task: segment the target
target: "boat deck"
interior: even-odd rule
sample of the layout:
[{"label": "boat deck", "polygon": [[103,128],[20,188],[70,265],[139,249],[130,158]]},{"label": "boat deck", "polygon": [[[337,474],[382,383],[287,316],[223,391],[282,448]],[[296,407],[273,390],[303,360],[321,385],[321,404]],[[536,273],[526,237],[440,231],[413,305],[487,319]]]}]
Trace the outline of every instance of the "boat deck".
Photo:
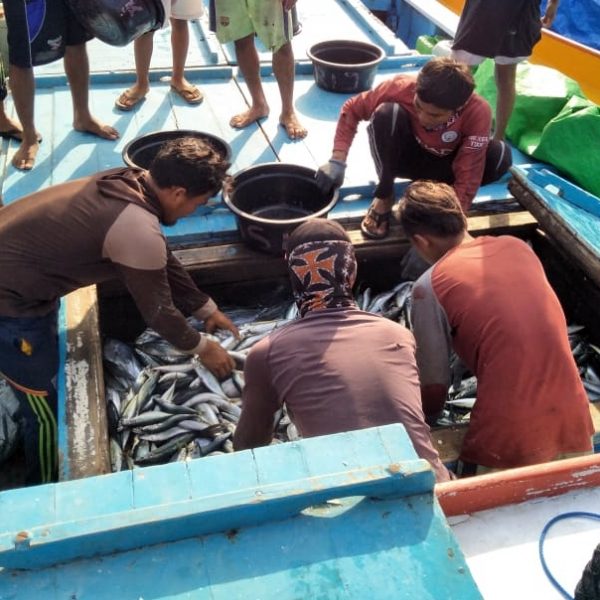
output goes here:
[{"label": "boat deck", "polygon": [[[231,116],[244,109],[248,94],[243,79],[239,76],[232,45],[221,46],[208,28],[206,18],[190,23],[190,49],[186,76],[203,89],[206,98],[200,106],[189,106],[169,89],[171,59],[169,29],[156,32],[151,70],[152,87],[145,101],[131,112],[121,112],[114,107],[115,98],[134,80],[133,47],[115,48],[94,40],[88,44],[91,69],[90,105],[93,115],[118,129],[121,135],[119,141],[108,141],[74,131],[71,126],[71,100],[61,61],[36,69],[36,124],[43,138],[35,168],[29,172],[19,172],[9,163],[18,145],[14,140],[3,140],[0,168],[2,198],[5,204],[45,187],[123,164],[121,154],[126,143],[142,134],[165,129],[196,129],[220,136],[233,147],[232,174],[253,164],[277,161],[299,164],[315,169],[329,158],[339,109],[349,95],[326,92],[315,85],[306,51],[313,43],[329,39],[331,23],[336,23],[336,36],[379,43],[387,53],[387,58],[381,63],[375,83],[401,72],[416,72],[429,57],[415,55],[357,0],[320,3],[305,3],[299,7],[299,21],[304,26],[293,42],[296,60],[295,105],[301,119],[310,132],[303,141],[290,141],[278,123],[280,101],[277,85],[272,73],[270,53],[259,47],[264,86],[271,108],[268,118],[243,130],[232,129],[228,123]],[[361,127],[349,155],[347,177],[332,216],[342,219],[362,216],[370,201],[375,183],[375,172],[368,148],[365,127]],[[236,219],[218,198],[165,232],[173,243],[194,243],[231,238],[236,235]],[[483,187],[477,195],[474,207],[479,210],[502,210],[515,205],[507,187],[507,175],[502,181]],[[515,163],[527,166],[530,159],[515,151]],[[406,182],[398,181],[398,192]],[[12,110],[9,96],[7,107]]]}]

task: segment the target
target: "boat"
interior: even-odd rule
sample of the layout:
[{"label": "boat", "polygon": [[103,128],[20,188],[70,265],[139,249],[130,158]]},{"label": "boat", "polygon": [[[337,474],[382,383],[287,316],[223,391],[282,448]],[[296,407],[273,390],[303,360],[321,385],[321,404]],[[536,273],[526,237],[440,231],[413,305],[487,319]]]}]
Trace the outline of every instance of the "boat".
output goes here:
[{"label": "boat", "polygon": [[[81,289],[63,299],[61,309],[59,386],[61,397],[59,420],[60,484],[0,491],[0,598],[69,597],[82,591],[94,597],[308,597],[349,586],[356,596],[333,591],[326,597],[362,597],[367,589],[373,598],[391,598],[383,573],[387,564],[422,572],[422,581],[407,580],[407,597],[446,598],[444,586],[422,549],[444,542],[450,559],[437,560],[451,575],[455,598],[482,597],[473,570],[445,519],[471,507],[463,480],[434,487],[426,469],[405,446],[369,453],[367,440],[384,433],[358,432],[318,442],[332,461],[313,466],[331,492],[320,496],[302,468],[286,469],[268,465],[287,465],[295,451],[310,452],[312,440],[265,449],[259,470],[253,453],[242,453],[200,465],[175,464],[111,473],[107,443],[100,342],[109,325],[128,318],[127,302],[118,283]],[[193,23],[188,78],[202,87],[206,97],[201,107],[188,107],[168,90],[169,59],[167,32],[158,32],[148,99],[133,113],[115,113],[113,100],[132,79],[132,53],[90,42],[93,113],[121,130],[120,142],[99,141],[71,130],[69,115],[53,109],[70,101],[59,63],[36,69],[38,122],[50,123],[34,171],[20,174],[8,165],[15,141],[3,141],[2,195],[5,204],[42,187],[122,164],[121,152],[131,138],[160,129],[198,129],[221,137],[233,147],[233,173],[255,164],[278,161],[316,168],[328,159],[338,112],[347,95],[326,93],[315,85],[306,49],[327,36],[327,23],[335,23],[347,38],[375,42],[388,54],[377,70],[376,83],[398,72],[416,72],[430,56],[418,54],[357,0],[300,5],[301,34],[293,40],[297,59],[296,106],[310,132],[306,141],[290,143],[278,125],[276,108],[265,121],[240,132],[229,129],[228,121],[249,96],[239,77],[232,46],[220,47],[204,21]],[[577,204],[596,198],[554,172],[551,168],[516,151],[513,174],[480,189],[468,221],[472,233],[512,233],[533,243],[570,315],[588,328],[592,341],[600,340],[596,311],[600,294],[600,281],[594,262],[599,248],[582,238],[589,214]],[[216,289],[246,282],[270,284],[285,275],[280,259],[259,253],[241,242],[235,216],[218,200],[164,231],[176,253],[202,287]],[[330,214],[347,228],[362,264],[375,261],[391,279],[409,244],[396,227],[387,241],[363,240],[357,226],[370,201],[375,178],[364,130],[360,130],[349,157],[348,174],[337,204]],[[389,504],[372,507],[371,495],[404,499],[415,513],[415,538],[405,537],[406,544],[395,547],[388,537],[377,548],[369,535],[353,536],[356,523],[385,520]],[[538,466],[524,474],[525,485],[540,490],[539,499],[549,499],[558,491],[576,490],[583,468],[587,487],[598,487],[599,455],[566,464],[567,474],[551,489],[540,484]],[[305,557],[299,566],[286,561],[286,552],[297,552],[316,530],[296,524],[315,503],[325,503],[310,514],[324,521],[349,512],[348,520],[333,533],[325,527],[318,561]],[[455,461],[465,428],[456,426],[435,432],[436,443],[446,463]],[[280,103],[268,52],[260,50],[266,95],[274,109]],[[260,485],[241,488],[238,476],[246,469],[266,471]],[[497,495],[507,474],[472,478]],[[358,447],[356,471],[342,469],[340,455]],[[600,409],[590,404],[596,430],[595,445],[600,448]],[[430,33],[435,14],[424,12],[422,35]],[[350,552],[334,550],[352,537],[361,537]],[[256,554],[256,537],[268,548],[261,563]],[[201,578],[180,557],[192,553]],[[393,513],[394,527],[406,527],[406,520]],[[448,508],[449,498],[458,498],[462,508]],[[164,573],[163,579],[147,577],[157,567]],[[195,554],[198,544],[209,549],[208,554]],[[83,411],[90,417],[86,422],[75,417]],[[401,465],[398,478],[389,463]],[[281,534],[295,543],[281,543]],[[580,226],[571,215],[582,215]],[[407,182],[397,182],[398,194]],[[344,498],[363,498],[357,504]],[[402,586],[395,577],[389,585]]]}]

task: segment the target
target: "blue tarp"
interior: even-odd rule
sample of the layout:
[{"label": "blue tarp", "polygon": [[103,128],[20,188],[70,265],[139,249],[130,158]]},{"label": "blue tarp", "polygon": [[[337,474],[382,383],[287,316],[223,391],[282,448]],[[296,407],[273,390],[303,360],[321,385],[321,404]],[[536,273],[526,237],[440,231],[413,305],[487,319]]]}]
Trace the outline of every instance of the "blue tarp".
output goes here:
[{"label": "blue tarp", "polygon": [[[600,51],[600,0],[562,0],[559,5],[556,18],[551,28],[551,30],[563,36],[596,49]],[[542,15],[544,11],[548,0],[543,0],[542,5]]]}]

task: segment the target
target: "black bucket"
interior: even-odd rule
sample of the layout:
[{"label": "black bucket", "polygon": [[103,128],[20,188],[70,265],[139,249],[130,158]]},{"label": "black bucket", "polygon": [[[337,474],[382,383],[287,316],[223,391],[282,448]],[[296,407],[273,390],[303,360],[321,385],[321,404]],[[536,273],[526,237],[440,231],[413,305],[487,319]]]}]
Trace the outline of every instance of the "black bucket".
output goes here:
[{"label": "black bucket", "polygon": [[344,40],[332,40],[315,44],[308,49],[307,53],[313,64],[313,72],[316,84],[324,90],[340,93],[356,93],[370,89],[372,86],[378,65],[385,57],[385,51],[377,45],[365,42]]},{"label": "black bucket", "polygon": [[173,139],[188,137],[199,138],[211,144],[227,161],[231,161],[231,147],[226,141],[219,137],[208,133],[196,130],[167,130],[147,134],[131,140],[124,148],[122,152],[122,156],[123,160],[128,166],[148,169],[152,161],[164,143]]},{"label": "black bucket", "polygon": [[107,44],[115,46],[125,46],[141,35],[145,33],[159,29],[163,25],[165,18],[164,6],[161,0],[138,0],[134,3],[129,0],[66,0],[75,17],[86,30],[91,34]]},{"label": "black bucket", "polygon": [[265,163],[244,169],[235,175],[231,192],[225,191],[224,196],[225,203],[236,216],[240,234],[245,243],[257,250],[277,255],[282,254],[286,237],[293,229],[310,218],[317,217],[325,217],[335,204],[338,196],[337,190],[326,196],[317,186],[315,180],[315,171],[303,166],[280,163]]}]

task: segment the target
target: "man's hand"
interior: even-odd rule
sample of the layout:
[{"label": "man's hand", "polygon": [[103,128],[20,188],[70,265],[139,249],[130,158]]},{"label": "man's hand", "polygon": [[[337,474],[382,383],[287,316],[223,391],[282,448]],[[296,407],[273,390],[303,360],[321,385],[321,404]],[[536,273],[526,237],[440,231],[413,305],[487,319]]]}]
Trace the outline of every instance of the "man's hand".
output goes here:
[{"label": "man's hand", "polygon": [[543,27],[548,28],[551,26],[555,19],[558,8],[559,0],[548,0],[546,8],[545,14],[541,19]]},{"label": "man's hand", "polygon": [[239,330],[231,320],[223,313],[219,310],[217,310],[204,320],[205,331],[208,333],[213,333],[217,329],[223,329],[231,331],[239,339]]},{"label": "man's hand", "polygon": [[317,187],[325,194],[329,194],[334,188],[338,188],[343,184],[346,167],[346,162],[332,158],[329,162],[319,168],[315,176]]},{"label": "man's hand", "polygon": [[198,355],[203,365],[216,376],[220,380],[226,379],[231,373],[235,367],[235,361],[218,343],[208,339],[205,347]]}]

